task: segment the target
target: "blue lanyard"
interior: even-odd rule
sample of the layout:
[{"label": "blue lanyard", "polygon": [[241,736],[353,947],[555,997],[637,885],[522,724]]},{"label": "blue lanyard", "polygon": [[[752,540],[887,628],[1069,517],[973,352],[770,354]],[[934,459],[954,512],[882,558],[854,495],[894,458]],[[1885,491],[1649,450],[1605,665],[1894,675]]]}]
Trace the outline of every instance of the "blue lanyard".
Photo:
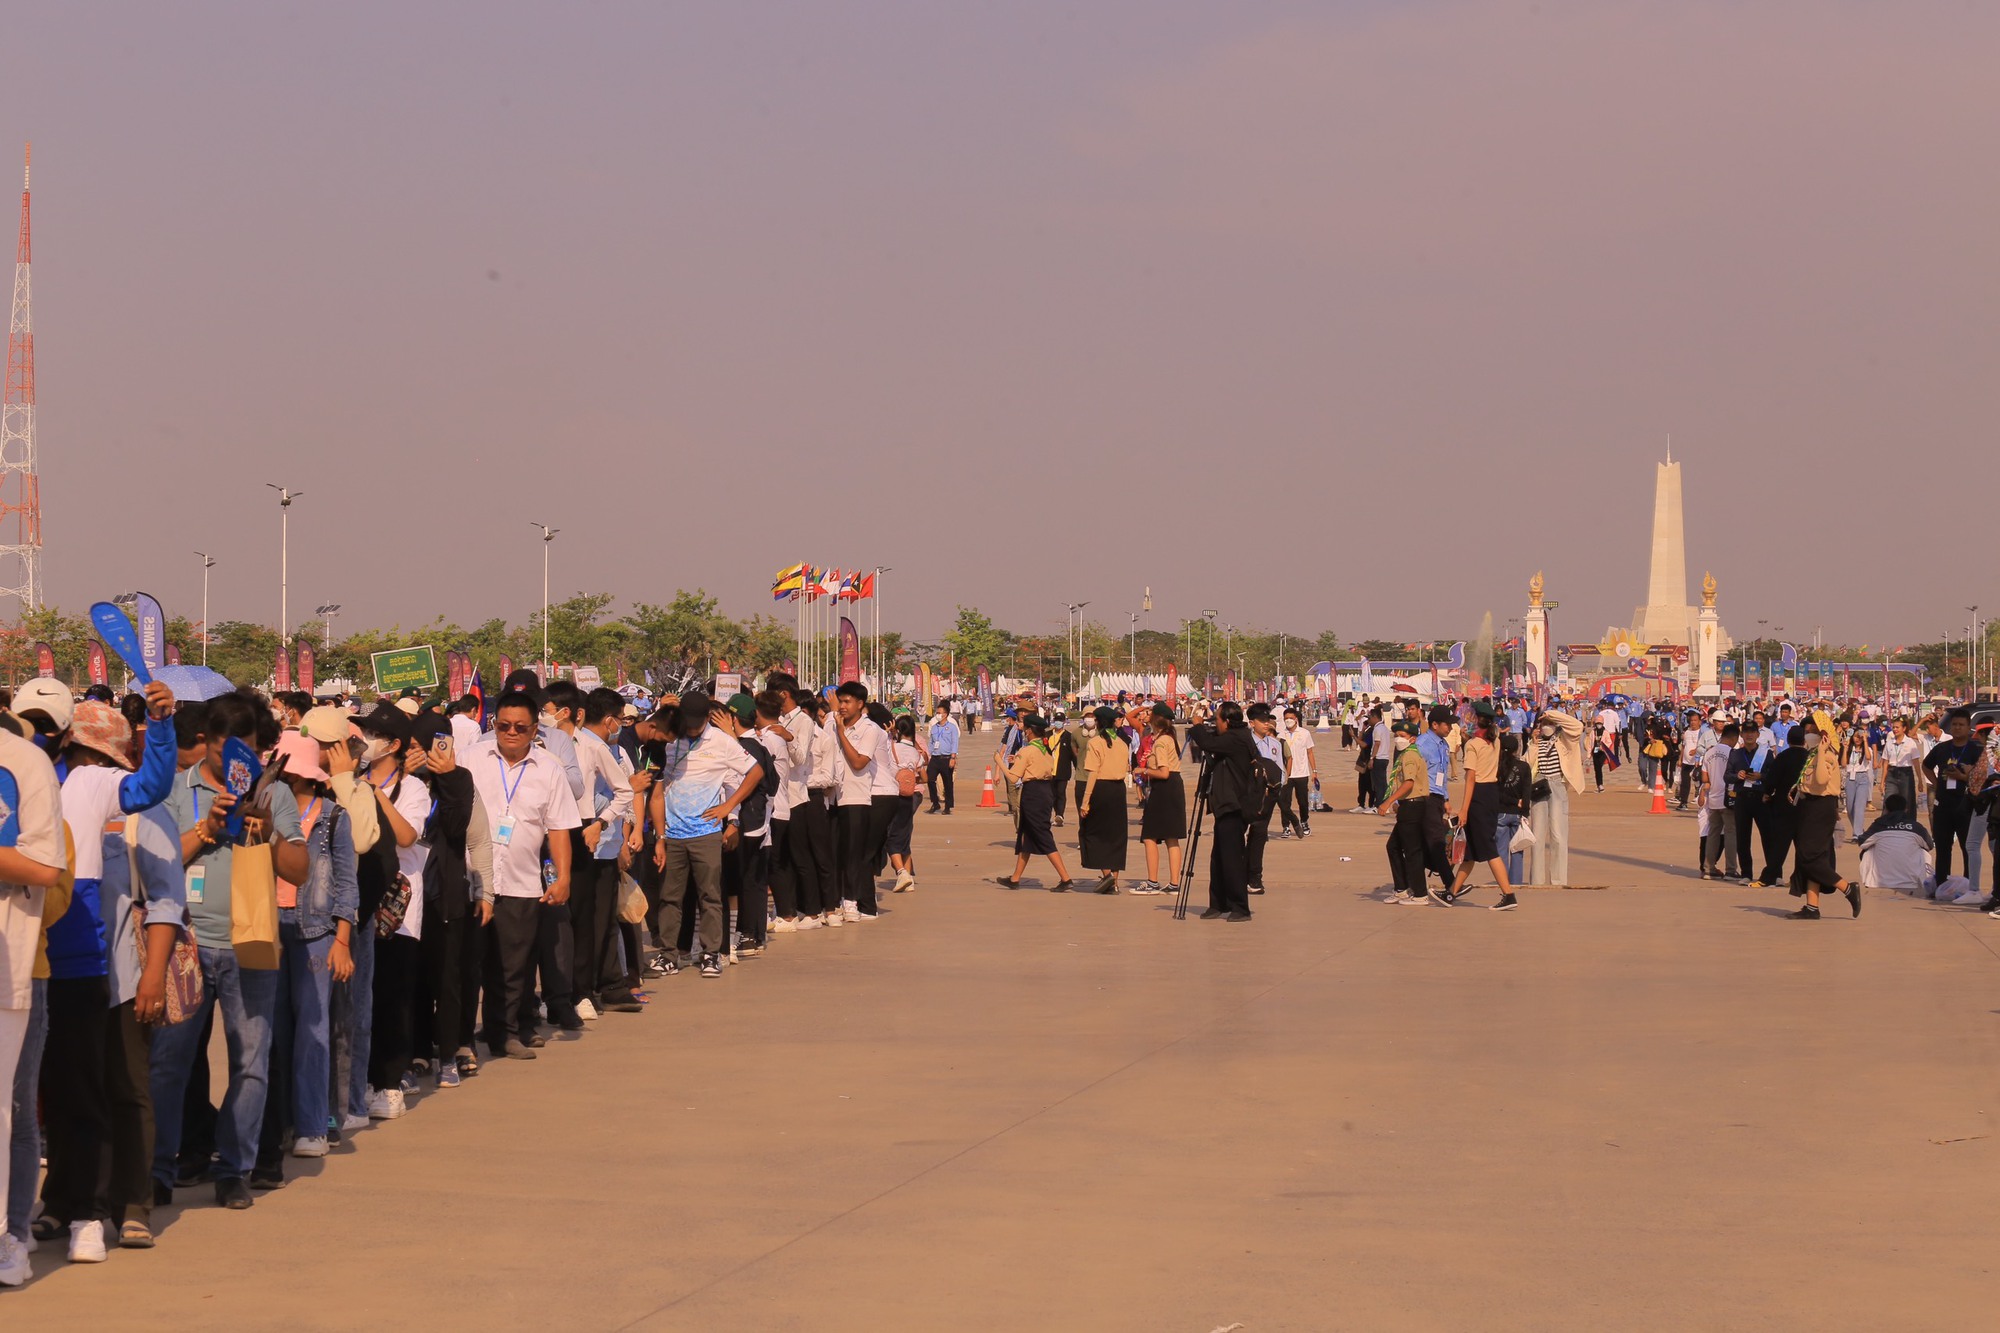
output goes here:
[{"label": "blue lanyard", "polygon": [[496,760],[501,768],[501,785],[504,807],[503,813],[511,814],[511,802],[523,779],[532,756],[525,757],[517,770],[511,788],[507,782],[507,762],[496,751]]},{"label": "blue lanyard", "polygon": [[309,831],[320,807],[323,798],[316,796],[301,816],[302,829]]}]

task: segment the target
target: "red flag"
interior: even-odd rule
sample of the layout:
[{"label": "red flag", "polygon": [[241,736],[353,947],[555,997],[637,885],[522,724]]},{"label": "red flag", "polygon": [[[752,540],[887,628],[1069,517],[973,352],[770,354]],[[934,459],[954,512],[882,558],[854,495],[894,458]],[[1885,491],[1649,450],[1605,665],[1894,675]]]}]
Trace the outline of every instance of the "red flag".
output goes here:
[{"label": "red flag", "polygon": [[43,678],[53,678],[56,673],[55,657],[52,647],[44,642],[37,642],[35,647],[38,675]]},{"label": "red flag", "polygon": [[502,683],[503,690],[507,679],[513,674],[514,666],[511,657],[503,654],[498,658],[498,668]]},{"label": "red flag", "polygon": [[871,572],[862,579],[857,596],[861,598],[873,598],[875,594],[875,587],[876,575]]},{"label": "red flag", "polygon": [[301,640],[297,653],[298,688],[309,695],[314,692],[316,680],[316,654],[310,640]]},{"label": "red flag", "polygon": [[448,694],[451,701],[463,697],[468,670],[468,659],[465,654],[456,650],[450,650],[447,655]]},{"label": "red flag", "polygon": [[274,673],[275,689],[288,692],[292,686],[292,675],[290,657],[282,643],[277,650]]},{"label": "red flag", "polygon": [[179,646],[169,642],[165,648],[166,663],[170,665],[180,665],[182,661]]},{"label": "red flag", "polygon": [[1178,704],[1178,698],[1177,663],[1169,662],[1167,669],[1166,677],[1167,689],[1167,702],[1177,708]]},{"label": "red flag", "polygon": [[91,684],[100,685],[108,684],[108,667],[102,643],[92,639],[87,646],[89,680]]}]

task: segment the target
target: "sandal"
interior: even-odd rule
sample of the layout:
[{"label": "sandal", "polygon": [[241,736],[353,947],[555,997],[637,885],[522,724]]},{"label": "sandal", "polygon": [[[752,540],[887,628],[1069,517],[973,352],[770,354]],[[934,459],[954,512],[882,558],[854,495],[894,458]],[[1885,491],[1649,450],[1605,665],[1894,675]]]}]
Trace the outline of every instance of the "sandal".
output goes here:
[{"label": "sandal", "polygon": [[154,1235],[147,1224],[133,1219],[128,1219],[121,1225],[119,1233],[119,1245],[123,1248],[133,1248],[144,1249],[153,1248],[155,1244]]},{"label": "sandal", "polygon": [[68,1236],[68,1224],[45,1214],[32,1219],[30,1226],[30,1234],[38,1242],[54,1240]]},{"label": "sandal", "polygon": [[461,1075],[466,1076],[476,1075],[479,1071],[480,1065],[476,1053],[470,1048],[463,1048],[455,1054],[454,1058]]},{"label": "sandal", "polygon": [[993,882],[1004,888],[1012,890],[1018,890],[1021,886],[1021,882],[1017,879],[1013,879],[1005,877],[994,877]]}]

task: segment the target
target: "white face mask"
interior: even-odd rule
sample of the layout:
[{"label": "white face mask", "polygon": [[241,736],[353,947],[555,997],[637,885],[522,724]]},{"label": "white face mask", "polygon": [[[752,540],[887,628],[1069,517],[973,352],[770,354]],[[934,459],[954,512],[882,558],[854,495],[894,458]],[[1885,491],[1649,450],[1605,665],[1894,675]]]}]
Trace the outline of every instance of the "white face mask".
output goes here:
[{"label": "white face mask", "polygon": [[1297,720],[1288,717],[1283,720],[1283,729],[1289,732],[1295,730],[1298,725]]},{"label": "white face mask", "polygon": [[1818,748],[1822,739],[1820,735],[1816,733],[1807,733],[1804,739],[1805,748],[1809,750]]},{"label": "white face mask", "polygon": [[393,744],[385,738],[370,737],[365,740],[361,761],[365,765],[371,765],[390,753]]}]

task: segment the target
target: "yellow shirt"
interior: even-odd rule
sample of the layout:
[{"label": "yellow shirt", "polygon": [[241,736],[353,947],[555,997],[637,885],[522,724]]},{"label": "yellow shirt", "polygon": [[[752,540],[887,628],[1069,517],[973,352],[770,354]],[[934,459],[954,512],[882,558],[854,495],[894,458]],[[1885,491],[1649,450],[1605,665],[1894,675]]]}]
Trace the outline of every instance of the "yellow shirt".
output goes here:
[{"label": "yellow shirt", "polygon": [[1178,742],[1171,733],[1156,735],[1148,753],[1146,765],[1147,769],[1171,774],[1180,772],[1180,758]]},{"label": "yellow shirt", "polygon": [[1093,780],[1122,780],[1128,775],[1130,767],[1130,750],[1121,738],[1108,739],[1101,735],[1091,740],[1087,749],[1084,768],[1087,775]]},{"label": "yellow shirt", "polygon": [[1500,756],[1498,746],[1476,735],[1466,742],[1464,756],[1465,767],[1468,780],[1476,784],[1497,783]]},{"label": "yellow shirt", "polygon": [[1017,752],[1008,769],[1009,775],[1017,782],[1052,779],[1055,771],[1054,756],[1039,743],[1030,743]]}]

